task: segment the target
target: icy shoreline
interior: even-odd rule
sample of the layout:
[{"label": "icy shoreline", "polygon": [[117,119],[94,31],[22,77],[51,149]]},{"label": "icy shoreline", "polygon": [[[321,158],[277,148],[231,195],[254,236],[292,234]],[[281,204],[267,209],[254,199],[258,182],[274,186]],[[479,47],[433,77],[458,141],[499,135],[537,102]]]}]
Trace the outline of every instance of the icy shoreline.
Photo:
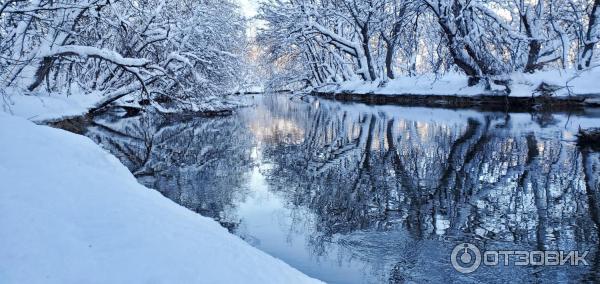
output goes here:
[{"label": "icy shoreline", "polygon": [[5,283],[275,283],[310,283],[317,282],[281,261],[262,252],[230,233],[213,220],[203,217],[172,202],[158,193],[139,184],[131,173],[114,157],[87,138],[60,130],[38,125],[26,120],[0,112],[0,179],[3,184],[0,197],[0,282]]}]

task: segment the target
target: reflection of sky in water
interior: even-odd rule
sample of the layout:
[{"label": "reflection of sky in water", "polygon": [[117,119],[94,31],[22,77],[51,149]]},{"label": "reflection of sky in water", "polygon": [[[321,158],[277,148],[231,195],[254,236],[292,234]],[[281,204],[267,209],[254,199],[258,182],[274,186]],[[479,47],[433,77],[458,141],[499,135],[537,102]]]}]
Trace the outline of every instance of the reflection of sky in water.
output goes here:
[{"label": "reflection of sky in water", "polygon": [[[338,259],[338,245],[331,243],[326,256],[315,256],[308,249],[311,229],[307,229],[313,222],[314,216],[307,210],[290,210],[284,199],[269,190],[269,186],[261,170],[267,169],[269,165],[261,164],[260,145],[252,150],[257,166],[253,168],[251,176],[246,186],[251,189],[247,196],[245,201],[239,204],[235,213],[240,219],[241,224],[236,233],[254,246],[280,259],[310,276],[323,280],[329,283],[365,283],[363,271],[367,264],[355,259]],[[293,216],[302,215],[300,220]]]}]

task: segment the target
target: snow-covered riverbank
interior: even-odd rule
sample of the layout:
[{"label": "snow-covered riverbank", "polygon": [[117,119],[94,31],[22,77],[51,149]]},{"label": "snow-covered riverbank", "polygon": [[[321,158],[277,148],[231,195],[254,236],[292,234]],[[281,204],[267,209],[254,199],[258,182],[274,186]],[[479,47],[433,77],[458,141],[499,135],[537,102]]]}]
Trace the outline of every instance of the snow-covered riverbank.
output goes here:
[{"label": "snow-covered riverbank", "polygon": [[100,93],[83,94],[73,95],[69,96],[65,94],[46,94],[48,93],[25,94],[15,89],[8,90],[0,90],[0,113],[3,112],[13,115],[23,117],[35,122],[42,122],[84,115],[95,105],[103,99]]},{"label": "snow-covered riverbank", "polygon": [[[43,123],[52,122],[85,115],[93,109],[97,108],[105,103],[108,99],[105,95],[99,92],[93,92],[88,94],[80,93],[73,95],[69,95],[61,93],[54,93],[50,94],[45,92],[27,93],[15,88],[0,89],[0,113],[3,112],[13,115],[22,117],[37,123]],[[187,105],[185,109],[165,107],[155,102],[150,102],[151,106],[164,113],[199,112],[207,114],[218,112],[230,111],[240,107],[249,106],[245,96],[231,95],[230,96],[216,97],[217,96],[207,97],[202,103],[191,105]],[[111,105],[122,106],[133,108],[142,108],[136,95],[127,96],[113,102]]]},{"label": "snow-covered riverbank", "polygon": [[[459,97],[470,98],[495,97],[506,92],[506,86],[492,85],[490,90],[486,90],[483,84],[468,87],[468,78],[463,74],[453,73],[437,76],[427,75],[408,77],[404,76],[384,83],[376,82],[352,81],[336,85],[330,85],[316,89],[315,93],[328,94],[360,95],[403,96],[423,97],[428,96],[438,100],[444,97]],[[536,97],[543,94],[540,86],[552,89],[551,99],[562,100],[572,98],[579,98],[589,103],[600,103],[600,85],[596,82],[600,76],[600,68],[583,71],[571,70],[555,70],[539,72],[533,74],[523,73],[514,73],[506,78],[510,92],[509,96],[516,99]]]},{"label": "snow-covered riverbank", "polygon": [[200,216],[172,202],[155,191],[140,185],[129,171],[116,159],[87,138],[50,127],[36,125],[29,121],[0,112],[0,215],[0,283],[307,283],[316,282],[284,263],[252,247],[223,228],[211,219]]}]

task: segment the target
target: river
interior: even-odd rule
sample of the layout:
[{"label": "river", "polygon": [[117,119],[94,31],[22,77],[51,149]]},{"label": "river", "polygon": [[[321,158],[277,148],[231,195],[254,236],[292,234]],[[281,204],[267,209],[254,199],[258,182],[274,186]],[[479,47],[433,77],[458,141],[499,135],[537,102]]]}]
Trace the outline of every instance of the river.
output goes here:
[{"label": "river", "polygon": [[[600,276],[599,229],[599,191],[600,154],[578,147],[575,142],[578,129],[600,125],[600,113],[508,113],[409,107],[350,104],[307,97],[303,100],[285,95],[248,97],[254,106],[238,109],[233,115],[209,118],[148,113],[130,117],[116,108],[95,117],[85,134],[119,158],[144,185],[157,190],[170,199],[198,213],[216,220],[252,245],[284,261],[308,275],[332,283],[509,282],[573,282],[597,280]],[[453,248],[468,242],[482,251],[515,250],[534,251],[574,251],[584,254],[589,265],[517,266],[512,259],[510,265],[481,265],[474,273],[459,273],[450,262]]]}]

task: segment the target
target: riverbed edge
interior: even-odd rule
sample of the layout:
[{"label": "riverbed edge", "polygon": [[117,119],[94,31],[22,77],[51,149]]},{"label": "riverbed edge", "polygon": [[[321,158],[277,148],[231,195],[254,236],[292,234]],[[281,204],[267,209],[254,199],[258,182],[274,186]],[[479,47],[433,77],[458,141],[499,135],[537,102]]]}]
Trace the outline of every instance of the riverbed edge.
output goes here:
[{"label": "riverbed edge", "polygon": [[447,95],[427,94],[412,94],[406,93],[394,94],[360,93],[344,91],[338,92],[329,92],[313,90],[310,95],[321,98],[345,102],[353,102],[377,105],[396,105],[441,108],[491,110],[495,110],[523,112],[535,111],[541,109],[552,111],[561,111],[595,107],[600,107],[600,94],[570,95],[572,96],[513,96],[501,94],[490,94],[468,95],[451,94]]}]

